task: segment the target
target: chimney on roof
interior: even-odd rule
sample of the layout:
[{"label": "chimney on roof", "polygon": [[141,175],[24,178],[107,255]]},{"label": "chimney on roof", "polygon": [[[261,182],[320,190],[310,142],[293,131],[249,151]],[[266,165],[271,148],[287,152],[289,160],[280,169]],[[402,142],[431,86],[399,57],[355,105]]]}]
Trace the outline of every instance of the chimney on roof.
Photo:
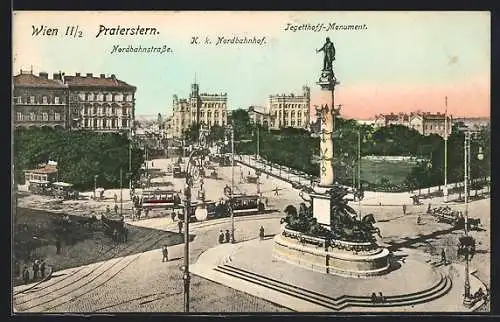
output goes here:
[{"label": "chimney on roof", "polygon": [[100,78],[105,78],[105,74],[100,74]]},{"label": "chimney on roof", "polygon": [[62,76],[60,72],[58,73],[53,73],[53,79],[56,80],[62,80]]},{"label": "chimney on roof", "polygon": [[94,77],[93,76],[93,74],[91,73],[87,73],[86,76],[90,78]]},{"label": "chimney on roof", "polygon": [[81,74],[77,72],[75,75],[76,77],[80,77]]},{"label": "chimney on roof", "polygon": [[115,74],[112,74],[111,77],[112,79],[116,79],[116,78]]},{"label": "chimney on roof", "polygon": [[48,79],[48,73],[44,72],[40,72],[39,75],[40,78]]}]

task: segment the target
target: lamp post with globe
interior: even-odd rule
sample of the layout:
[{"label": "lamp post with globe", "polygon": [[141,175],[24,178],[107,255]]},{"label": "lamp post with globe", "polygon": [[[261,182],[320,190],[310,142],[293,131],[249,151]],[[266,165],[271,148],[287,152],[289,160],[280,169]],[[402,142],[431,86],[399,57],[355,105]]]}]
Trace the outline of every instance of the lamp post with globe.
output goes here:
[{"label": "lamp post with globe", "polygon": [[[202,175],[203,171],[204,160],[207,154],[206,143],[206,139],[209,131],[201,127],[200,131],[198,145],[190,153],[185,169],[185,174],[186,184],[184,192],[184,240],[185,244],[184,251],[183,279],[184,283],[184,311],[189,313],[189,290],[190,284],[189,261],[189,224],[191,204],[191,193],[194,181],[199,179]],[[202,209],[198,211],[204,211]]]}]

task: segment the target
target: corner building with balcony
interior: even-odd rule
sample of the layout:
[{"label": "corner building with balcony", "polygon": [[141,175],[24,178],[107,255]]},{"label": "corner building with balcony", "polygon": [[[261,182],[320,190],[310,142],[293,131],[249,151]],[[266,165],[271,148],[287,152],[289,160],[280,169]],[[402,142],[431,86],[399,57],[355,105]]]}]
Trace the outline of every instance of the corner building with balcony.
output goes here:
[{"label": "corner building with balcony", "polygon": [[184,131],[188,129],[191,125],[198,124],[206,125],[209,128],[215,125],[224,126],[227,124],[227,93],[215,94],[199,93],[199,84],[192,84],[189,99],[179,99],[177,95],[174,95],[172,105],[173,115],[169,119],[167,126],[167,132],[176,137],[182,137]]},{"label": "corner building with balcony", "polygon": [[67,84],[64,84],[61,73],[55,73],[50,80],[48,73],[41,72],[37,76],[31,71],[22,71],[13,77],[13,123],[15,127],[39,127],[68,128],[69,114],[68,104],[69,90]]}]

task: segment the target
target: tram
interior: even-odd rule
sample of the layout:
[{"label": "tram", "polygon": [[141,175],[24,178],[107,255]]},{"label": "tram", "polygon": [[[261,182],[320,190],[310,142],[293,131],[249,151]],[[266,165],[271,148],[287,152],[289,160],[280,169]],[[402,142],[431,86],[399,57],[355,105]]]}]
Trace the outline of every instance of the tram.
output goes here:
[{"label": "tram", "polygon": [[168,209],[175,208],[181,205],[181,199],[178,192],[174,190],[170,189],[163,189],[157,188],[155,189],[145,189],[142,193],[140,208],[145,209],[152,209],[159,208]]}]

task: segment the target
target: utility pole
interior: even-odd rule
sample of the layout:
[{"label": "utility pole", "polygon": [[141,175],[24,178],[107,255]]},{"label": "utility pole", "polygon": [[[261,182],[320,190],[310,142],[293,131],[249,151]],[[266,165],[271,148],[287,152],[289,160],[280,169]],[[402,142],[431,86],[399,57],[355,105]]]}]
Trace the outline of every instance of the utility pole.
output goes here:
[{"label": "utility pole", "polygon": [[[464,147],[464,187],[465,193],[464,200],[465,204],[464,217],[464,226],[465,236],[468,236],[468,196],[470,168],[470,132],[466,130],[465,134]],[[469,255],[467,252],[466,257],[465,275],[464,292],[464,297],[463,302],[464,306],[469,307],[472,305],[470,294],[469,268]]]},{"label": "utility pole", "polygon": [[[188,181],[185,190],[184,213],[184,239],[185,243],[184,252],[184,269],[183,273],[184,287],[184,312],[189,313],[189,287],[190,283],[189,264],[189,216],[191,193],[191,189],[190,184]],[[187,173],[189,180],[190,180],[189,175]]]},{"label": "utility pole", "polygon": [[358,183],[357,181],[358,187],[357,185],[358,191],[358,210],[360,219],[361,221],[361,177],[360,179],[361,173],[361,138],[360,131],[357,132],[358,136],[358,161]]},{"label": "utility pole", "polygon": [[235,239],[234,234],[235,231],[234,222],[233,199],[234,189],[234,128],[235,127],[231,126],[231,176],[231,195],[230,193],[231,201],[231,208],[230,206],[231,212],[231,226],[232,230],[231,237],[231,243],[235,243]]},{"label": "utility pole", "polygon": [[445,96],[445,112],[444,127],[445,131],[444,136],[444,150],[445,148],[444,155],[444,189],[443,193],[444,197],[444,203],[448,202],[448,196],[447,175],[447,156],[448,150],[447,152],[448,131],[447,102],[447,96]]},{"label": "utility pole", "polygon": [[257,154],[256,159],[257,161],[260,157],[258,156],[260,155],[259,150],[259,146],[260,142],[259,135],[260,129],[259,131],[259,126],[257,123]]},{"label": "utility pole", "polygon": [[131,157],[132,151],[132,128],[130,128],[129,139],[129,192],[131,192],[132,188],[132,175],[131,177],[132,169],[132,160],[131,162],[132,156]]}]

